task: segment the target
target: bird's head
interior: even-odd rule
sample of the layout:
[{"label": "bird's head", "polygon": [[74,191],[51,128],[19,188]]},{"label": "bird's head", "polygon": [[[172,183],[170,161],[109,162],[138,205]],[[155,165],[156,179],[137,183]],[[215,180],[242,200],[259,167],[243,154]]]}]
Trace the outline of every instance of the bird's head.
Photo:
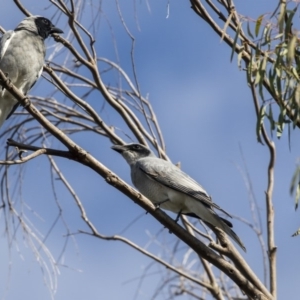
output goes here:
[{"label": "bird's head", "polygon": [[17,27],[14,31],[23,30],[27,30],[36,33],[44,39],[46,39],[50,34],[57,33],[62,33],[64,32],[60,29],[54,26],[51,21],[46,18],[39,16],[32,16],[25,18]]},{"label": "bird's head", "polygon": [[46,18],[38,16],[36,17],[35,17],[34,21],[39,34],[43,39],[46,39],[50,34],[57,33],[62,33],[64,32],[60,29],[54,26],[51,21]]},{"label": "bird's head", "polygon": [[115,145],[111,147],[114,150],[121,154],[129,164],[135,163],[138,160],[145,157],[149,157],[154,156],[153,152],[150,149],[143,145],[132,143],[134,144],[120,145]]}]

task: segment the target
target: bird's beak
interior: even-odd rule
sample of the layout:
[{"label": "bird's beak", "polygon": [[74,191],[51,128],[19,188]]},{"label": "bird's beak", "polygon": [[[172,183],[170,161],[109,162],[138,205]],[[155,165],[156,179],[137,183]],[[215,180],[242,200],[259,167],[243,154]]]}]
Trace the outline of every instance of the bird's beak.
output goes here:
[{"label": "bird's beak", "polygon": [[56,27],[52,27],[50,31],[50,34],[57,33],[57,34],[64,33],[62,30]]},{"label": "bird's beak", "polygon": [[119,153],[121,153],[125,150],[124,146],[120,145],[114,145],[110,148],[112,149]]}]

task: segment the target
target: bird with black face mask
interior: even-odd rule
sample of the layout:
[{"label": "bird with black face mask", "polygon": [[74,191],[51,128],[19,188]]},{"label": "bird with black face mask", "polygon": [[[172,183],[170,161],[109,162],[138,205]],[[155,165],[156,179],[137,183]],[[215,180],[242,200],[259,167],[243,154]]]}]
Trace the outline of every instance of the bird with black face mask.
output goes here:
[{"label": "bird with black face mask", "polygon": [[156,205],[162,208],[173,212],[177,214],[176,221],[180,215],[183,214],[201,219],[206,224],[213,229],[216,227],[222,230],[227,234],[246,252],[245,246],[237,235],[232,229],[232,224],[227,220],[217,215],[214,209],[221,211],[230,217],[230,215],[215,203],[200,184],[170,162],[164,160],[155,156],[151,150],[143,145],[139,144],[129,144],[125,145],[118,145],[112,146],[112,149],[120,153],[128,163],[131,169],[131,178],[134,185],[140,192]]},{"label": "bird with black face mask", "polygon": [[[44,40],[50,35],[54,33],[60,34],[64,32],[52,24],[50,20],[40,16],[32,16],[26,18],[13,30],[8,31],[1,37],[0,44],[0,68],[17,88],[25,95],[26,95],[42,74],[46,51]],[[18,101],[7,91],[2,87],[0,87],[0,128],[4,121],[11,116],[11,115],[19,105]]]}]

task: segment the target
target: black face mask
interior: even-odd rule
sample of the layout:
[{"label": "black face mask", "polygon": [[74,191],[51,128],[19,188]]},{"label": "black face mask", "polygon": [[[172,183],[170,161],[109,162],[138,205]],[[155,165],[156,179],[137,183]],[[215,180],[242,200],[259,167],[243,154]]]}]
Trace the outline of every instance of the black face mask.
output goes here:
[{"label": "black face mask", "polygon": [[51,21],[43,17],[39,17],[35,19],[35,23],[38,31],[38,34],[44,39],[46,39],[50,34],[55,33],[63,33],[63,31],[52,24]]}]

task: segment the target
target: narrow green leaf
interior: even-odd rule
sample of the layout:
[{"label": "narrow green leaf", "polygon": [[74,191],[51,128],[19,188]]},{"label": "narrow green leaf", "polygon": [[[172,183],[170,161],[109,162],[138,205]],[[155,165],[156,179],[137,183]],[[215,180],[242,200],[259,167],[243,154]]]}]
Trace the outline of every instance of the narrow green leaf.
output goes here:
[{"label": "narrow green leaf", "polygon": [[[277,75],[276,80],[276,85],[278,93],[278,96],[281,97],[282,95],[282,93],[281,80],[280,76]],[[276,67],[276,71],[277,73],[277,69]]]},{"label": "narrow green leaf", "polygon": [[251,82],[251,81],[252,75],[251,77],[252,70],[251,72],[252,67],[251,64],[252,66],[251,62],[250,62],[247,67],[247,74],[246,72],[247,78],[247,82],[250,86]]},{"label": "narrow green leaf", "polygon": [[250,56],[250,60],[248,65],[247,66],[247,81],[250,86],[252,75],[252,63],[254,58],[253,57],[253,49],[251,49]]},{"label": "narrow green leaf", "polygon": [[284,123],[283,123],[279,125],[277,125],[277,129],[276,134],[277,138],[280,139],[282,135],[284,128]]},{"label": "narrow green leaf", "polygon": [[255,84],[258,84],[259,89],[258,89],[260,97],[264,102],[264,98],[263,91],[264,87],[263,85],[265,77],[265,72],[267,64],[267,60],[268,58],[266,54],[261,60],[259,65],[259,69],[256,76],[255,80]]},{"label": "narrow green leaf", "polygon": [[237,60],[238,67],[241,71],[242,67],[241,63],[243,54],[243,50],[239,52],[237,59]]},{"label": "narrow green leaf", "polygon": [[282,109],[279,115],[279,117],[277,125],[277,137],[279,140],[283,132],[285,124],[286,109]]},{"label": "narrow green leaf", "polygon": [[274,80],[276,75],[276,72],[274,72],[274,69],[270,69],[268,73],[268,78],[270,85],[269,84],[270,88],[270,89],[273,95],[274,97],[274,95],[277,96],[277,92],[274,84]]},{"label": "narrow green leaf", "polygon": [[296,11],[297,11],[297,6],[291,11],[286,11],[286,18],[285,35],[285,39],[288,40],[291,38],[292,34],[292,21]]},{"label": "narrow green leaf", "polygon": [[248,20],[247,25],[247,32],[249,36],[253,39],[254,39],[254,37],[251,32],[250,26],[250,22]]},{"label": "narrow green leaf", "polygon": [[300,84],[298,84],[295,90],[294,95],[294,100],[296,104],[297,108],[298,107],[300,106]]},{"label": "narrow green leaf", "polygon": [[296,72],[298,68],[299,70],[300,62],[300,52],[296,47],[295,52],[295,56],[296,68]]},{"label": "narrow green leaf", "polygon": [[287,50],[288,50],[287,55],[288,63],[291,64],[292,64],[293,61],[295,56],[295,51],[297,39],[297,36],[295,35],[293,35],[289,42]]},{"label": "narrow green leaf", "polygon": [[283,33],[280,33],[276,35],[273,39],[274,40],[278,39],[283,37]]},{"label": "narrow green leaf", "polygon": [[[281,75],[281,69],[279,67],[275,67],[275,69],[277,77],[279,77],[280,79]],[[279,79],[277,78],[276,78],[277,80]]]},{"label": "narrow green leaf", "polygon": [[264,29],[263,34],[263,36],[264,42],[260,45],[263,46],[267,44],[270,43],[271,39],[271,37],[272,29],[270,24],[267,24]]},{"label": "narrow green leaf", "polygon": [[261,54],[261,47],[260,43],[257,43],[255,50],[255,58],[258,59],[260,58]]},{"label": "narrow green leaf", "polygon": [[257,72],[255,78],[255,85],[256,85],[260,82],[261,82],[263,78],[262,78],[261,74],[262,76],[261,72]]},{"label": "narrow green leaf", "polygon": [[266,114],[265,113],[265,107],[263,104],[260,109],[257,121],[256,127],[256,131],[257,141],[262,144],[263,144],[263,142],[261,138],[261,130],[263,123],[264,118]]},{"label": "narrow green leaf", "polygon": [[300,80],[299,76],[295,67],[291,67],[292,74],[293,74],[298,81]]},{"label": "narrow green leaf", "polygon": [[268,56],[266,52],[265,55],[262,61],[261,66],[261,70],[260,71],[264,73],[265,73],[266,68],[267,64]]},{"label": "narrow green leaf", "polygon": [[294,237],[300,234],[300,228],[291,236]]},{"label": "narrow green leaf", "polygon": [[289,191],[291,196],[293,195],[295,189],[296,183],[297,185],[299,181],[300,169],[298,165],[296,169],[297,170],[295,170],[291,180],[290,189]]},{"label": "narrow green leaf", "polygon": [[258,85],[258,91],[261,98],[263,102],[265,101],[263,92],[264,88],[263,81],[264,83],[263,76],[262,78]]},{"label": "narrow green leaf", "polygon": [[290,97],[288,97],[289,87],[289,81],[288,77],[284,76],[286,77],[282,80],[283,84],[283,88],[284,87],[282,91],[283,96],[283,100],[284,99],[288,100],[286,99]]},{"label": "narrow green leaf", "polygon": [[280,1],[280,11],[279,15],[278,20],[279,33],[283,33],[284,22],[284,18],[286,11],[286,2],[284,1]]},{"label": "narrow green leaf", "polygon": [[255,33],[256,37],[258,36],[261,24],[262,24],[262,21],[264,17],[264,15],[260,15],[262,16],[259,16],[256,22],[255,29]]},{"label": "narrow green leaf", "polygon": [[270,123],[271,131],[275,130],[275,122],[273,117],[272,104],[270,104],[269,107],[269,111],[268,116]]},{"label": "narrow green leaf", "polygon": [[273,17],[274,17],[278,10],[280,6],[281,2],[280,0],[276,8],[270,17],[271,20]]},{"label": "narrow green leaf", "polygon": [[[293,129],[295,129],[297,127],[297,123],[299,120],[299,108],[297,104],[296,107],[294,111],[294,117],[292,125],[293,125]],[[290,127],[290,124],[289,125]]]},{"label": "narrow green leaf", "polygon": [[227,19],[222,32],[221,41],[223,41],[224,37],[225,34],[228,26],[232,18],[233,14],[233,12],[231,12]]},{"label": "narrow green leaf", "polygon": [[283,57],[286,56],[287,52],[288,53],[287,45],[285,44],[283,44],[283,48],[281,50],[279,54],[279,56]]},{"label": "narrow green leaf", "polygon": [[297,210],[299,202],[300,196],[300,183],[298,182],[296,190],[295,201],[295,210]]},{"label": "narrow green leaf", "polygon": [[237,28],[236,33],[234,40],[233,47],[232,45],[232,50],[230,59],[231,63],[235,52],[235,49],[238,37],[239,36],[241,23],[240,23]]}]

